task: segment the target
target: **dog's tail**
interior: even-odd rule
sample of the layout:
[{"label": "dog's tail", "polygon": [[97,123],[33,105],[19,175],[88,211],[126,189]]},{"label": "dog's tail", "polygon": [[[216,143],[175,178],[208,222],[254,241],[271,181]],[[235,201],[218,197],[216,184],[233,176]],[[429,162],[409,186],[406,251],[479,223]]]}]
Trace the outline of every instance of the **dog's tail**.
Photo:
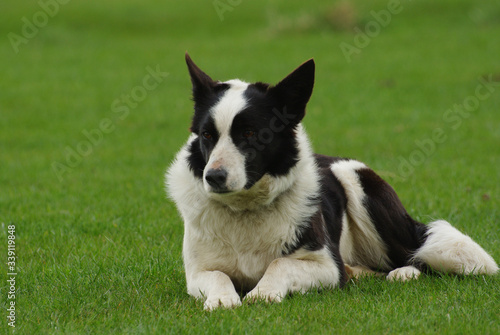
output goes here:
[{"label": "dog's tail", "polygon": [[462,233],[445,220],[439,220],[428,224],[427,229],[425,242],[415,251],[413,258],[413,262],[421,262],[426,264],[435,270],[443,272],[449,272],[463,275],[474,274],[486,274],[491,275],[497,273],[499,269],[493,258],[482,248],[468,236]]}]

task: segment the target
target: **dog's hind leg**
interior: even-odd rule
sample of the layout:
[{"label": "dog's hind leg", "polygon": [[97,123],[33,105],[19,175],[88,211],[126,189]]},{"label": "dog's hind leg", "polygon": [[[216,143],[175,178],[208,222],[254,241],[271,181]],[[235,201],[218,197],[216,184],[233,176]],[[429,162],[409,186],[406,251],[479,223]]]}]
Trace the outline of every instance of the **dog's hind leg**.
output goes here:
[{"label": "dog's hind leg", "polygon": [[462,233],[445,221],[441,220],[425,225],[411,218],[403,206],[393,188],[371,170],[362,164],[354,161],[344,161],[332,165],[332,171],[345,188],[348,200],[348,213],[351,220],[349,227],[352,238],[358,248],[352,253],[354,261],[341,255],[347,263],[361,264],[375,270],[379,270],[368,262],[370,259],[361,247],[377,245],[375,236],[379,239],[379,248],[370,248],[374,250],[381,250],[386,253],[378,252],[386,257],[386,261],[380,263],[380,269],[389,272],[388,280],[407,280],[419,277],[421,269],[431,268],[437,271],[448,272],[458,274],[493,274],[498,271],[498,267],[493,258],[469,237]]},{"label": "dog's hind leg", "polygon": [[472,274],[495,274],[499,268],[491,256],[482,248],[468,236],[463,234],[446,221],[440,220],[428,224],[428,229],[426,235],[426,239],[422,246],[414,253],[413,261],[423,263],[438,271],[465,275]]},{"label": "dog's hind leg", "polygon": [[374,271],[362,266],[353,266],[346,264],[344,264],[345,269],[348,276],[348,279],[357,279],[365,277],[374,276],[378,277],[383,276],[385,276],[385,273],[379,272]]}]

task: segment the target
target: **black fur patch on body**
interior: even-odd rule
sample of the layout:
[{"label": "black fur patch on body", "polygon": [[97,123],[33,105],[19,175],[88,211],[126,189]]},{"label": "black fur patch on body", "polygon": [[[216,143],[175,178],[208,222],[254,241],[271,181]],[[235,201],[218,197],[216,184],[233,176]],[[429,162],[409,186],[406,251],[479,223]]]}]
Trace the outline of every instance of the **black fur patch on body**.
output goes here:
[{"label": "black fur patch on body", "polygon": [[363,190],[366,195],[364,204],[377,231],[386,245],[388,252],[388,256],[394,268],[404,267],[408,265],[413,254],[426,241],[426,235],[427,227],[423,224],[410,217],[397,196],[393,188],[373,171],[369,169],[362,169],[357,171]]},{"label": "black fur patch on body", "polygon": [[321,177],[321,207],[329,238],[330,243],[329,247],[333,257],[341,274],[340,281],[341,288],[348,279],[340,252],[340,238],[342,230],[342,219],[347,207],[347,199],[344,188],[332,172],[330,167],[334,163],[345,159],[337,157],[330,157],[316,154],[315,157]]},{"label": "black fur patch on body", "polygon": [[306,226],[300,233],[299,238],[296,244],[287,248],[286,254],[290,254],[302,247],[308,250],[315,251],[327,246],[338,267],[340,275],[340,287],[344,285],[348,278],[340,252],[340,237],[342,229],[342,218],[346,210],[347,202],[347,198],[344,190],[341,184],[331,171],[330,166],[334,163],[345,159],[341,158],[324,156],[316,154],[315,158],[319,173],[321,177],[320,182],[321,188],[315,201],[318,207],[318,211],[311,217]]},{"label": "black fur patch on body", "polygon": [[[412,264],[411,259],[414,253],[426,240],[427,227],[423,224],[410,217],[392,187],[369,168],[356,170],[365,195],[364,205],[379,235],[387,248],[387,254],[393,268],[403,267],[411,264],[426,272],[427,268],[424,264]],[[316,154],[315,159],[321,178],[321,190],[317,199],[319,210],[309,221],[305,228],[300,232],[300,236],[296,244],[287,249],[288,254],[302,247],[311,250],[318,250],[327,245],[341,273],[341,280],[340,285],[344,284],[347,279],[339,248],[342,229],[342,218],[347,209],[347,198],[343,186],[331,171],[332,164],[348,159],[336,157],[330,157]]]}]

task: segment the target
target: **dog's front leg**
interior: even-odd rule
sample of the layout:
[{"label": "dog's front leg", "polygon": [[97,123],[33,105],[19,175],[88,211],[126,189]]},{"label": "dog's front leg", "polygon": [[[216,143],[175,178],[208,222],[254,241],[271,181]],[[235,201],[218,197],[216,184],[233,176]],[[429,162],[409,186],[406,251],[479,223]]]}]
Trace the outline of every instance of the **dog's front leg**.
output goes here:
[{"label": "dog's front leg", "polygon": [[245,296],[245,300],[252,302],[258,299],[263,299],[269,302],[281,302],[284,297],[289,293],[298,291],[303,293],[312,288],[324,288],[332,287],[338,284],[340,279],[340,272],[335,262],[327,250],[323,249],[318,251],[309,251],[302,249],[289,256],[275,259],[269,266],[264,275],[258,283],[256,287]]},{"label": "dog's front leg", "polygon": [[212,310],[219,307],[229,308],[241,305],[241,301],[230,278],[225,273],[218,271],[202,271],[191,274],[187,279],[188,293],[197,298],[207,297],[204,306],[204,310]]}]

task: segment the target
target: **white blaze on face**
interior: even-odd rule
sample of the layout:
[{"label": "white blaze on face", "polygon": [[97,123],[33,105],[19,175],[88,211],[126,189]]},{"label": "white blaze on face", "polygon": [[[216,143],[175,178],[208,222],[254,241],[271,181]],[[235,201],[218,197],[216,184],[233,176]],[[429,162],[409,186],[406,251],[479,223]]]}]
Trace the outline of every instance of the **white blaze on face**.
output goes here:
[{"label": "white blaze on face", "polygon": [[245,157],[238,149],[231,138],[230,133],[232,123],[235,116],[246,107],[247,101],[244,96],[244,92],[249,84],[243,82],[238,80],[231,80],[224,83],[231,85],[216,105],[209,111],[214,119],[216,128],[219,133],[219,139],[210,155],[209,160],[204,170],[203,178],[205,190],[210,193],[213,189],[207,182],[205,178],[207,171],[214,169],[224,169],[227,173],[227,179],[226,186],[228,191],[238,191],[243,189],[247,182],[245,163]]}]

